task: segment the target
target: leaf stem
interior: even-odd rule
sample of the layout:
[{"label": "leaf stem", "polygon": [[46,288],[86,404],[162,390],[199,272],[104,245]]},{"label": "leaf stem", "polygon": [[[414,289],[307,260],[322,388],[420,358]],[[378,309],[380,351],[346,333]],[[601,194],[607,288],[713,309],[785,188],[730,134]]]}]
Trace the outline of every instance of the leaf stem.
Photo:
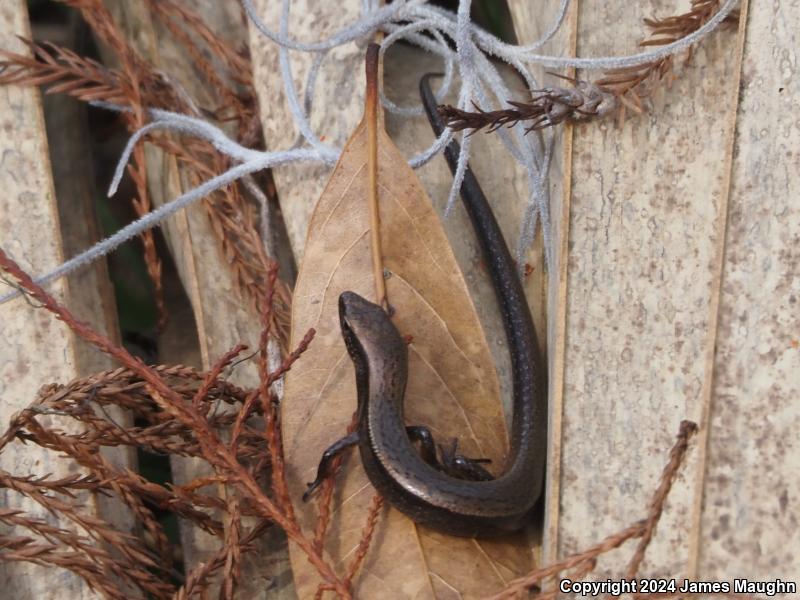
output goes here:
[{"label": "leaf stem", "polygon": [[388,309],[388,303],[384,277],[381,251],[380,222],[380,214],[378,200],[378,144],[377,140],[379,112],[378,108],[379,98],[378,89],[379,67],[379,46],[373,43],[368,46],[366,56],[366,85],[365,114],[368,136],[368,200],[370,212],[371,244],[371,251],[377,303],[381,305],[384,309]]}]

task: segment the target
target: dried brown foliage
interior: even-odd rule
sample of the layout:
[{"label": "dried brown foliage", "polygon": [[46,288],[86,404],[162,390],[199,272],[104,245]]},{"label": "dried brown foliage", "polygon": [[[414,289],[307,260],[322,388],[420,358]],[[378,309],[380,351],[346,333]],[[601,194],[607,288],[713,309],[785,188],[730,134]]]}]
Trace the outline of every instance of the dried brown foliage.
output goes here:
[{"label": "dried brown foliage", "polygon": [[[608,71],[604,77],[593,83],[602,90],[611,93],[618,101],[619,118],[623,119],[627,108],[641,115],[645,109],[644,101],[652,96],[662,83],[668,87],[676,78],[674,56],[668,56],[644,65]],[[692,0],[691,9],[686,13],[661,19],[644,19],[645,24],[651,31],[650,37],[639,44],[643,46],[659,46],[672,43],[698,30],[719,10],[720,0]],[[728,19],[729,23],[738,21],[738,12],[734,12]],[[685,57],[686,63],[691,59],[693,50],[691,46]]]},{"label": "dried brown foliage", "polygon": [[519,122],[527,122],[526,132],[533,131],[557,125],[564,122],[604,116],[614,111],[617,106],[614,96],[592,83],[572,79],[575,85],[571,88],[556,87],[533,91],[533,99],[528,102],[507,101],[512,108],[486,112],[476,105],[474,112],[462,110],[449,105],[440,106],[438,111],[449,127],[456,131],[467,129],[476,131],[485,128],[492,132],[503,126],[512,126]]},{"label": "dried brown foliage", "polygon": [[[117,360],[124,367],[64,386],[47,386],[33,405],[15,416],[0,440],[0,450],[11,443],[33,443],[76,460],[85,473],[56,481],[2,473],[2,485],[33,500],[84,532],[80,535],[45,527],[32,516],[11,509],[0,517],[44,539],[0,535],[0,560],[22,560],[65,567],[83,577],[89,585],[109,598],[123,598],[126,585],[157,598],[189,597],[208,588],[210,575],[221,571],[223,597],[233,597],[242,554],[251,550],[253,541],[271,525],[279,526],[306,553],[325,581],[325,585],[342,597],[351,598],[350,585],[377,522],[372,513],[363,534],[363,548],[340,576],[314,543],[314,532],[304,533],[296,520],[285,480],[277,402],[270,385],[298,359],[313,337],[312,330],[276,371],[268,370],[266,344],[272,325],[271,291],[260,299],[263,331],[257,359],[261,385],[255,390],[240,390],[220,377],[244,348],[238,346],[220,358],[208,373],[200,374],[184,367],[151,367],[75,318],[40,287],[0,250],[0,267],[43,307],[65,323],[74,333]],[[200,457],[214,469],[215,476],[172,487],[158,486],[110,463],[98,451],[102,446],[142,445],[154,452]],[[166,537],[151,511],[152,506],[166,507],[221,539],[221,549],[213,559],[189,573],[181,589],[175,590]],[[114,496],[128,506],[148,534],[149,546],[133,536],[119,534],[109,523],[81,509],[78,499],[85,492]],[[142,425],[123,431],[107,413],[110,405],[132,411]],[[65,424],[51,419],[55,416],[80,423],[85,428],[76,434],[64,434]],[[211,484],[225,486],[225,500],[198,491]],[[261,255],[270,282],[274,283],[276,268]],[[205,512],[210,507],[223,514],[225,524]],[[256,518],[256,524],[247,528],[241,518],[247,514]],[[218,401],[232,405],[234,411],[216,411]]]},{"label": "dried brown foliage", "polygon": [[[646,111],[646,103],[662,85],[669,87],[676,77],[674,56],[670,55],[643,65],[607,71],[602,78],[591,82],[570,78],[564,78],[572,82],[572,87],[552,87],[532,91],[532,100],[525,102],[507,101],[512,108],[494,111],[485,111],[475,105],[475,111],[468,111],[444,104],[439,109],[441,116],[451,128],[457,131],[467,129],[475,131],[486,128],[490,133],[505,125],[512,126],[519,122],[525,122],[527,132],[555,126],[565,122],[575,122],[604,117],[615,113],[621,124],[628,110],[640,114]],[[659,46],[672,43],[698,30],[717,12],[721,4],[720,0],[692,0],[690,11],[682,14],[661,19],[645,19],[644,23],[651,31],[650,37],[641,42],[639,46]],[[726,21],[733,22],[739,19],[736,10]],[[691,46],[684,61],[691,60],[692,50]]]},{"label": "dried brown foliage", "polygon": [[[153,107],[199,116],[201,111],[183,88],[139,55],[130,45],[101,0],[60,0],[78,10],[101,41],[113,51],[120,66],[113,69],[53,44],[36,44],[29,42],[34,58],[0,49],[0,84],[45,85],[47,93],[65,93],[84,101],[102,100],[131,108],[121,116],[130,132],[136,131],[147,122],[147,109]],[[194,12],[182,5],[168,0],[147,2],[153,14],[162,21],[190,56],[208,88],[220,96],[221,104],[210,111],[219,121],[233,122],[238,142],[256,148],[262,141],[249,60],[212,31]],[[205,203],[212,228],[233,271],[236,282],[253,304],[263,291],[267,275],[258,257],[262,243],[258,228],[258,208],[238,183],[212,194]],[[149,140],[178,161],[193,186],[228,169],[228,159],[206,141],[194,139],[178,141],[170,134],[153,134]],[[140,144],[135,150],[128,170],[138,193],[132,204],[138,215],[150,212],[144,149]],[[161,263],[157,255],[152,232],[144,232],[142,239],[148,272],[154,284],[159,315],[159,326],[163,326],[166,318],[161,281]],[[289,313],[290,293],[285,283],[276,284],[275,335],[286,349]]]},{"label": "dried brown foliage", "polygon": [[[207,374],[185,367],[148,366],[73,317],[0,250],[0,268],[34,299],[84,339],[115,358],[123,367],[62,385],[45,386],[33,404],[13,417],[0,442],[0,451],[11,443],[33,443],[76,460],[83,472],[56,480],[44,475],[0,473],[0,485],[36,502],[72,528],[53,526],[12,507],[0,511],[0,521],[24,529],[29,535],[0,535],[0,560],[32,562],[64,568],[76,573],[107,598],[129,598],[131,588],[155,598],[188,598],[207,590],[213,577],[221,578],[222,597],[234,598],[242,555],[253,549],[253,542],[271,526],[278,526],[304,551],[324,580],[316,595],[331,591],[342,598],[351,598],[353,582],[368,550],[382,506],[382,498],[374,498],[358,547],[341,573],[322,554],[332,483],[326,481],[315,531],[302,531],[295,516],[285,479],[277,403],[270,386],[299,359],[313,336],[313,330],[275,372],[267,368],[266,344],[271,326],[271,292],[260,299],[263,332],[257,359],[260,381],[258,389],[244,390],[227,382],[222,375],[245,348],[238,346],[219,359]],[[697,426],[684,421],[644,519],[611,536],[591,548],[512,582],[494,598],[525,597],[529,590],[564,571],[585,575],[594,569],[597,557],[637,538],[639,542],[625,572],[628,577],[635,577],[661,515],[666,500]],[[98,451],[103,447],[122,445],[146,448],[155,453],[200,457],[214,469],[214,476],[201,478],[182,486],[165,486],[148,482],[135,473],[112,464]],[[165,507],[219,538],[219,551],[207,562],[196,567],[177,587],[168,540],[151,509]],[[84,510],[80,503],[87,493],[114,496],[130,508],[147,535],[148,544],[131,535],[120,533],[110,524]],[[111,406],[133,412],[139,425],[124,430],[108,415]],[[226,501],[200,490],[210,485],[224,485]],[[80,423],[79,433],[64,433],[68,421]],[[270,283],[275,281],[276,267],[264,261]],[[247,528],[242,517],[255,516],[255,524]],[[233,410],[217,411],[218,403],[228,404]],[[554,598],[555,590],[541,595]]]}]

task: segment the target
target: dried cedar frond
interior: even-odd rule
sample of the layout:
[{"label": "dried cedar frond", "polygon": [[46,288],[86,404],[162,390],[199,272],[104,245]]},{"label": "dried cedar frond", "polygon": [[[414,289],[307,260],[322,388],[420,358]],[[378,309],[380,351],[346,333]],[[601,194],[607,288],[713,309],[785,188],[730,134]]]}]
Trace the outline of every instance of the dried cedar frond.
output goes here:
[{"label": "dried cedar frond", "polygon": [[512,126],[518,122],[527,123],[526,133],[560,124],[566,121],[574,121],[607,115],[617,107],[613,95],[588,82],[575,81],[575,88],[553,87],[533,91],[533,99],[528,102],[507,101],[513,108],[494,111],[485,111],[474,104],[475,112],[466,111],[447,105],[439,106],[439,113],[448,125],[456,131],[467,129],[476,131],[485,128],[492,132],[503,126]]},{"label": "dried cedar frond", "polygon": [[[670,55],[643,65],[610,70],[594,82],[565,78],[573,82],[573,88],[555,87],[532,91],[532,100],[525,102],[507,101],[513,108],[487,112],[475,105],[475,112],[462,110],[447,105],[439,107],[440,114],[447,124],[456,131],[468,129],[475,131],[486,128],[490,133],[505,125],[512,126],[519,122],[527,122],[526,133],[567,122],[574,122],[603,117],[616,113],[621,123],[627,110],[640,114],[646,111],[646,102],[663,85],[668,87],[676,77],[674,57]],[[645,25],[651,29],[651,37],[640,42],[640,46],[658,46],[672,43],[698,30],[719,10],[721,0],[692,0],[690,11],[661,19],[644,19]],[[738,20],[738,10],[725,19],[728,24]],[[689,61],[693,53],[690,46],[685,61]]]},{"label": "dried cedar frond", "polygon": [[[202,457],[215,472],[214,482],[226,486],[225,498],[237,497],[236,503],[225,502],[227,515],[237,520],[249,510],[258,518],[253,530],[263,531],[258,522],[269,522],[281,527],[340,596],[351,599],[350,584],[314,545],[310,534],[303,531],[294,514],[286,480],[276,399],[269,384],[290,369],[314,335],[312,329],[295,352],[289,355],[277,370],[268,371],[266,345],[272,323],[270,318],[273,293],[269,291],[260,300],[262,327],[258,360],[260,380],[259,389],[247,392],[240,409],[256,408],[251,399],[260,399],[266,441],[273,473],[268,484],[260,475],[264,460],[248,463],[236,455],[242,436],[234,443],[225,442],[227,435],[212,425],[214,411],[208,410],[207,392],[219,387],[218,382],[223,369],[242,348],[237,348],[225,354],[209,372],[204,374],[190,398],[174,389],[158,371],[135,358],[126,350],[78,320],[39,286],[0,248],[0,268],[45,309],[53,313],[79,336],[114,358],[144,382],[149,398],[157,410],[143,410],[144,414],[162,412],[182,425],[186,433],[197,440]],[[38,420],[46,411],[28,410],[28,419],[20,417],[14,419],[8,432],[0,438],[6,445],[13,440],[41,440],[46,447],[56,449],[71,456],[132,508],[145,506],[144,498],[136,494],[131,474],[110,464],[88,445],[61,432]],[[225,580],[225,589],[232,594],[241,553],[247,550],[244,542],[252,536],[237,524],[235,533],[228,532],[221,557]],[[111,539],[108,529],[100,522],[77,512],[64,501],[58,501],[57,510],[90,532],[97,531],[103,541]],[[268,284],[276,281],[277,266],[268,262],[261,253]],[[202,593],[206,588],[203,577],[193,580],[197,593]],[[81,575],[93,583],[98,579],[97,573],[83,569]],[[53,556],[44,563],[70,567]],[[37,488],[23,490],[28,496],[38,493]],[[69,417],[71,411],[61,410],[60,416]],[[100,580],[109,585],[110,581],[100,575]],[[20,482],[16,479],[11,482],[19,488]],[[24,558],[9,555],[11,560]],[[0,551],[0,561],[6,556]]]},{"label": "dried cedar frond", "polygon": [[89,58],[80,57],[70,50],[48,42],[38,44],[24,38],[19,38],[29,47],[32,57],[11,52],[0,48],[0,85],[13,84],[47,86],[46,93],[65,93],[86,102],[100,100],[113,103],[125,103],[130,84],[120,72],[106,67]]}]

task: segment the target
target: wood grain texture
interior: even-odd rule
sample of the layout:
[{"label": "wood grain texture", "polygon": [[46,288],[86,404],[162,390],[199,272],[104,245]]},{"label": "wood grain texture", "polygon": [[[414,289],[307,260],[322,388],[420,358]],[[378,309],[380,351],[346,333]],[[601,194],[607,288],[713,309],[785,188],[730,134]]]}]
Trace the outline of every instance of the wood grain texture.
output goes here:
[{"label": "wood grain texture", "polygon": [[[50,161],[55,189],[64,257],[73,257],[101,239],[94,208],[95,200],[98,196],[88,127],[87,108],[79,101],[64,95],[46,95],[42,99]],[[97,331],[105,332],[111,341],[121,342],[114,293],[105,259],[99,259],[88,268],[79,270],[68,277],[70,308],[77,318],[88,323]],[[75,371],[82,376],[114,368],[114,361],[84,340],[75,339]],[[133,532],[137,524],[130,510],[114,498],[99,495],[96,499],[101,516],[121,530]],[[81,30],[74,18],[67,27],[34,30],[35,40],[46,39],[75,50]],[[135,449],[128,447],[112,448],[101,448],[102,455],[117,467],[136,469],[137,459]],[[117,407],[107,407],[110,416],[123,427],[132,426],[132,420],[129,414]],[[61,39],[52,39],[60,33]]]},{"label": "wood grain texture", "polygon": [[[558,523],[559,555],[581,550],[644,514],[680,419],[700,420],[706,411],[708,376],[713,366],[707,359],[714,340],[715,318],[709,309],[718,290],[718,250],[725,220],[729,151],[736,107],[736,88],[727,84],[737,75],[736,32],[718,33],[697,49],[692,63],[668,92],[658,95],[649,114],[629,119],[621,129],[610,121],[577,126],[574,133],[569,244],[562,444],[561,503]],[[683,6],[667,1],[645,6],[624,3],[579,5],[578,54],[586,56],[630,54],[643,35],[642,17],[679,13]],[[679,576],[687,571],[692,513],[699,489],[679,479],[642,569],[646,574]],[[599,563],[598,577],[606,577],[608,565],[628,558],[619,554]],[[683,472],[691,474],[703,468],[694,452]]]},{"label": "wood grain texture", "polygon": [[[57,207],[53,186],[40,95],[36,89],[0,85],[0,177],[5,191],[0,197],[0,239],[5,251],[29,272],[38,274],[57,266],[63,259]],[[0,307],[3,336],[0,340],[0,420],[4,425],[13,414],[31,404],[41,384],[52,381],[66,382],[79,375],[76,342],[69,330],[44,310],[36,310],[21,297]],[[22,600],[96,597],[79,577],[61,569],[51,569],[23,563],[3,563],[0,567],[0,582],[3,596]],[[15,474],[65,476],[74,471],[76,465],[52,452],[29,445],[11,444],[0,456],[0,468]],[[25,54],[28,48],[15,36],[31,37],[25,4],[22,0],[0,4],[0,47]],[[19,508],[51,523],[53,517],[38,505],[3,489],[0,493],[0,506]],[[50,289],[57,299],[71,305],[67,284],[64,280],[53,283]],[[88,497],[84,499],[89,511],[96,510],[95,501]]]},{"label": "wood grain texture", "polygon": [[[553,136],[553,156],[548,176],[549,180],[552,247],[552,263],[546,275],[546,302],[541,302],[544,313],[533,312],[546,326],[549,370],[548,447],[544,527],[541,561],[545,564],[552,562],[557,558],[561,478],[562,415],[566,333],[566,302],[569,226],[571,200],[572,144],[572,127],[568,126],[544,133]],[[546,35],[559,16],[559,0],[545,0],[535,4],[522,0],[508,0],[519,45],[525,46],[536,43]],[[577,36],[577,3],[572,3],[561,27],[550,40],[542,45],[541,52],[557,55],[575,55]],[[541,83],[559,85],[564,82],[556,81],[540,67],[533,67],[533,73]],[[542,255],[543,239],[540,231],[534,251]],[[565,75],[574,75],[572,69]],[[529,291],[529,298],[535,298]]]},{"label": "wood grain texture", "polygon": [[[316,81],[316,91],[309,118],[313,130],[325,144],[341,148],[361,118],[364,96],[363,61],[364,46],[354,42],[332,50],[323,62]],[[249,40],[262,119],[266,150],[287,150],[301,137],[290,111],[280,73],[278,46],[263,36],[251,23]],[[274,168],[273,174],[292,249],[298,262],[302,258],[309,219],[317,200],[323,191],[331,167],[304,163]],[[293,38],[306,42],[325,40],[361,15],[361,0],[341,0],[330,3],[322,3],[311,0],[296,0],[291,3],[289,30]],[[313,59],[309,53],[289,51],[289,60],[298,96],[302,104],[307,74]],[[278,31],[281,3],[270,0],[256,0],[254,4],[263,21],[274,31]]]},{"label": "wood grain texture", "polygon": [[794,580],[800,569],[800,478],[800,442],[797,434],[800,421],[800,177],[800,128],[796,119],[800,109],[800,65],[798,61],[800,7],[795,3],[750,2],[746,32],[722,278],[715,373],[701,519],[702,543],[698,544],[697,573],[704,578],[725,580],[735,577]]}]

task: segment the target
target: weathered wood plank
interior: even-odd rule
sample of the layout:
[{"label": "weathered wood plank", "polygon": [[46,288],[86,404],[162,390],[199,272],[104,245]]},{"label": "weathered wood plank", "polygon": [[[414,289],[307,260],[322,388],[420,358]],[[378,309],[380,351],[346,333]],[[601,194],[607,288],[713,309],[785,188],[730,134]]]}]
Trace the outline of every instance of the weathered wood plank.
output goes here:
[{"label": "weathered wood plank", "polygon": [[[253,348],[258,347],[259,319],[248,298],[244,298],[236,284],[233,271],[218,242],[204,206],[199,203],[169,218],[163,230],[182,282],[193,308],[203,368],[207,369],[213,361],[237,344],[244,343]],[[220,100],[195,74],[191,59],[166,28],[152,16],[142,0],[131,1],[107,0],[108,5],[138,51],[182,86],[199,106],[214,107]],[[285,547],[277,540],[263,538],[261,547],[246,562],[238,591],[244,598],[293,597]],[[195,185],[172,158],[149,146],[147,150],[149,188],[155,206],[175,198]],[[238,47],[246,36],[238,4],[205,0],[190,7],[217,33]],[[194,568],[219,548],[219,542],[195,527],[184,525],[181,529],[181,537],[187,569]],[[207,472],[207,465],[201,461],[176,458],[171,462],[175,483],[184,483]],[[253,362],[238,365],[231,378],[238,385],[253,387],[258,381]],[[163,362],[172,362],[173,356],[159,356]]]},{"label": "weathered wood plank", "polygon": [[[569,237],[565,375],[562,440],[561,506],[558,523],[559,555],[577,552],[642,515],[681,419],[701,420],[705,411],[715,319],[710,307],[718,288],[719,236],[723,235],[729,152],[736,102],[735,33],[720,33],[698,48],[692,64],[669,91],[659,96],[648,115],[630,119],[621,130],[611,122],[585,124],[575,128]],[[588,3],[580,5],[578,43],[580,55],[630,54],[644,34],[641,18],[651,15],[652,5]],[[670,496],[670,507],[649,550],[643,571],[653,575],[685,573],[689,559],[690,515],[700,488],[680,482]],[[675,14],[683,8],[676,2],[658,2],[657,15]],[[703,469],[694,452],[685,473]],[[602,560],[597,575],[603,577],[610,563]],[[626,556],[611,557],[618,564]]]},{"label": "weathered wood plank", "polygon": [[[63,260],[62,244],[40,96],[38,90],[13,86],[1,86],[0,92],[0,176],[5,192],[0,198],[0,238],[3,248],[29,272],[38,273],[51,269]],[[0,308],[3,330],[0,347],[0,419],[5,425],[12,415],[29,404],[42,384],[51,381],[66,382],[101,364],[82,350],[69,330],[44,310],[37,310],[20,297]],[[20,599],[92,598],[97,597],[80,578],[67,571],[21,563],[4,563],[0,568],[3,596]],[[15,474],[65,476],[75,471],[75,464],[56,454],[36,447],[12,444],[0,455],[0,467]],[[27,52],[27,48],[16,36],[31,37],[25,5],[21,0],[0,5],[0,47],[21,53]],[[75,295],[70,294],[67,281],[58,281],[49,288],[57,298],[80,313],[105,301],[97,295],[97,287],[88,288]],[[41,507],[7,490],[0,492],[0,506],[17,507],[53,524],[64,525]],[[108,326],[113,312],[109,309],[93,319],[96,327]],[[82,276],[91,285],[99,283],[97,270],[91,269],[92,274]],[[86,506],[97,513],[96,498],[86,498]],[[86,202],[87,197],[74,197],[76,203]]]},{"label": "weathered wood plank", "polygon": [[[46,95],[42,98],[50,161],[55,189],[64,257],[76,255],[101,239],[93,204],[97,194],[89,136],[86,106],[78,100],[60,95]],[[120,336],[114,294],[105,258],[68,276],[70,307],[77,318],[88,323],[98,331],[106,332],[110,340],[120,343]],[[87,375],[113,368],[114,362],[87,342],[75,339],[75,370],[78,375]],[[133,531],[136,523],[129,509],[114,498],[99,496],[96,500],[102,516],[122,530]],[[81,27],[75,18],[66,25],[62,25],[59,30],[38,28],[33,32],[37,42],[47,40],[76,51]],[[136,469],[136,450],[128,447],[100,449],[104,456],[116,466]],[[107,407],[110,416],[124,428],[133,424],[130,415],[116,407]]]},{"label": "weathered wood plank", "polygon": [[[48,139],[49,155],[53,170],[53,176],[58,204],[64,255],[68,257],[76,255],[100,239],[93,203],[97,191],[94,185],[94,172],[86,127],[88,127],[85,107],[77,100],[60,95],[49,95],[42,98]],[[73,311],[78,318],[103,331],[108,331],[111,339],[119,343],[119,334],[114,296],[105,260],[98,260],[89,268],[81,270],[69,276],[70,297],[74,305]],[[78,373],[87,374],[112,368],[113,361],[83,340],[76,340],[78,356]]]},{"label": "weathered wood plank", "polygon": [[[342,147],[362,115],[364,94],[363,49],[354,43],[332,50],[322,64],[316,82],[314,98],[309,118],[313,130],[328,145]],[[249,40],[267,150],[275,151],[289,149],[300,135],[291,113],[281,76],[278,47],[251,24]],[[326,182],[330,166],[305,164],[276,167],[273,173],[293,252],[297,261],[301,261],[309,218]],[[304,41],[317,41],[326,39],[361,15],[361,0],[344,0],[327,5],[309,0],[292,1],[289,22],[291,37]],[[302,104],[307,74],[313,62],[310,53],[289,51],[289,61],[298,96]],[[278,31],[281,3],[268,0],[256,0],[254,4],[263,21],[274,31]]]},{"label": "weathered wood plank", "polygon": [[[549,173],[550,206],[552,245],[552,262],[546,280],[547,302],[542,302],[542,308],[547,308],[547,315],[534,313],[534,317],[547,324],[546,334],[549,370],[548,445],[544,530],[542,545],[542,562],[546,564],[554,561],[557,556],[558,525],[560,503],[562,422],[564,370],[566,331],[566,293],[571,185],[572,126],[553,131],[553,157]],[[547,35],[559,16],[559,0],[546,0],[535,5],[525,0],[508,0],[519,45],[523,46],[535,43]],[[574,55],[577,35],[577,4],[573,2],[560,28],[551,39],[542,45],[541,52],[557,55]],[[532,71],[540,83],[549,78],[543,68],[534,66]],[[537,248],[541,248],[543,236],[539,235]]]},{"label": "weathered wood plank", "polygon": [[800,308],[800,179],[798,175],[800,136],[796,118],[800,110],[800,65],[798,61],[800,5],[751,2],[747,16],[745,52],[736,134],[723,269],[713,391],[701,523],[702,541],[696,548],[698,574],[704,579],[730,580],[734,577],[793,580],[800,571],[800,506],[797,501],[800,496],[800,439],[797,434],[800,417]]}]

